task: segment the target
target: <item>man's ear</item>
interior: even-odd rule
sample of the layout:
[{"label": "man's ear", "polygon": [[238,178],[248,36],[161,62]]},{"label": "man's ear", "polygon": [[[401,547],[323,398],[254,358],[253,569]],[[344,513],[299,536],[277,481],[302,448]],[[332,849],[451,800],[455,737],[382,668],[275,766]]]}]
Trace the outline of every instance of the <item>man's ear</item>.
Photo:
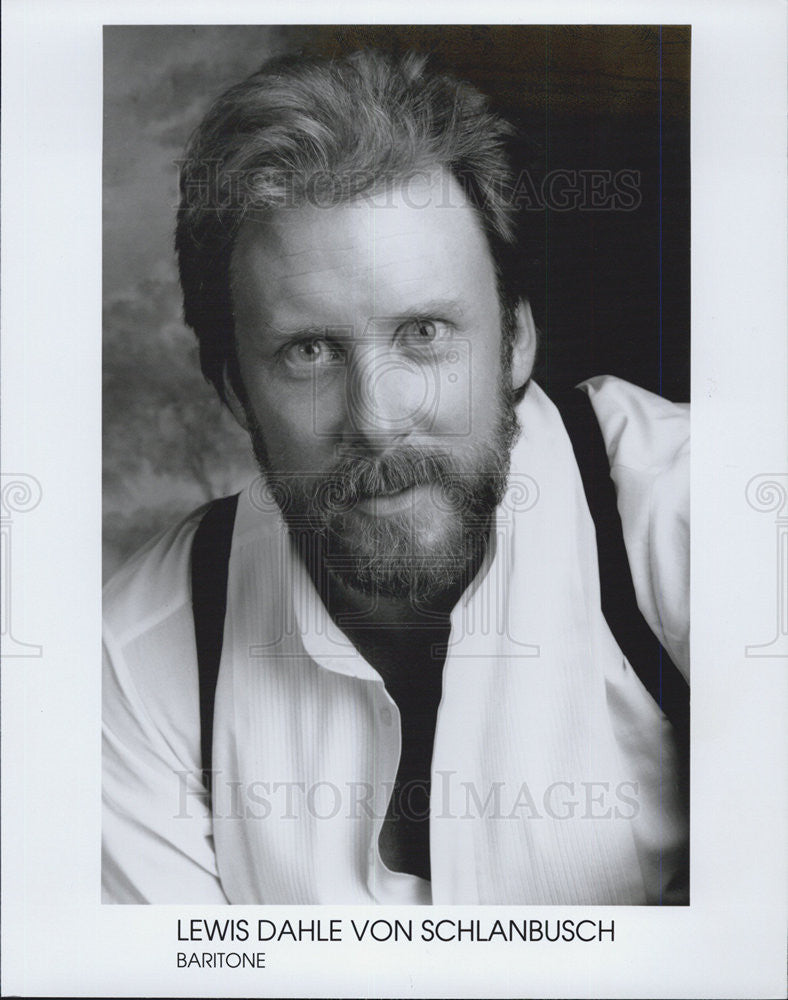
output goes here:
[{"label": "man's ear", "polygon": [[518,305],[515,318],[515,327],[513,343],[511,373],[512,387],[515,391],[524,385],[530,377],[534,367],[538,337],[529,302],[525,299],[521,299]]},{"label": "man's ear", "polygon": [[250,430],[245,407],[234,387],[234,382],[229,373],[227,364],[225,364],[223,371],[223,382],[224,398],[227,406],[236,421],[241,428],[247,432]]}]

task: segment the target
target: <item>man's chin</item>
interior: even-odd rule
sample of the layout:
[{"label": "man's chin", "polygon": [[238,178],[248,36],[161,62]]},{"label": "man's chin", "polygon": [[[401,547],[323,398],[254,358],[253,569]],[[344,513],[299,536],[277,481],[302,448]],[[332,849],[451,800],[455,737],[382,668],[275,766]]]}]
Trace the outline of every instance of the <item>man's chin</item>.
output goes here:
[{"label": "man's chin", "polygon": [[328,570],[346,586],[359,593],[410,601],[421,606],[467,586],[484,554],[488,532],[486,526],[470,531],[462,525],[456,515],[415,520],[411,508],[384,516],[372,516],[354,509],[328,532],[324,553]]},{"label": "man's chin", "polygon": [[428,606],[446,595],[463,589],[467,568],[465,564],[455,563],[450,565],[433,563],[397,564],[390,560],[358,559],[352,562],[329,563],[329,571],[344,587],[357,594],[370,598],[382,598],[405,602],[415,608]]}]

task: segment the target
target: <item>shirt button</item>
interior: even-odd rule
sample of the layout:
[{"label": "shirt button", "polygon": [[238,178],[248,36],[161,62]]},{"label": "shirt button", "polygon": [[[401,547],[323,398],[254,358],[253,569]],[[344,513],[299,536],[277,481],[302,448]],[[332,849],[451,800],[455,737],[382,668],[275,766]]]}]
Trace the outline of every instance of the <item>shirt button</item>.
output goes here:
[{"label": "shirt button", "polygon": [[391,725],[393,716],[389,707],[383,707],[380,711],[379,715],[382,722],[386,725]]}]

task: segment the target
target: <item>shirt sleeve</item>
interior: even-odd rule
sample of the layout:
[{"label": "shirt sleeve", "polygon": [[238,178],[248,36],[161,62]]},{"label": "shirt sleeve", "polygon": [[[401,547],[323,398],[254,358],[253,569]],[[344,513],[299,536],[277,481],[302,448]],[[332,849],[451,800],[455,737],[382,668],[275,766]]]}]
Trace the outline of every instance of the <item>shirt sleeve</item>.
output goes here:
[{"label": "shirt sleeve", "polygon": [[690,496],[689,489],[690,429],[688,404],[676,404],[612,376],[600,376],[585,382],[580,386],[589,396],[601,428],[614,481],[626,548],[639,608],[651,628],[687,680],[689,676],[690,598]]},{"label": "shirt sleeve", "polygon": [[[177,715],[181,707],[168,719],[167,680],[162,685],[161,708],[146,702],[128,664],[126,653],[107,630],[105,638],[103,689],[103,817],[102,840],[102,901],[108,903],[228,903],[217,873],[211,828],[211,819],[199,768],[199,755],[182,740]],[[166,669],[165,663],[152,665]]]}]

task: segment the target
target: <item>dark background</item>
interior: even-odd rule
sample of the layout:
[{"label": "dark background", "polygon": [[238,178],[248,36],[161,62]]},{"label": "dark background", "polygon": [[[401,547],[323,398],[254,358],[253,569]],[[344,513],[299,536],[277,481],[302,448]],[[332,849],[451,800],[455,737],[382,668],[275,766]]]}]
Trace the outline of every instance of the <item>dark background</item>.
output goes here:
[{"label": "dark background", "polygon": [[199,374],[192,334],[183,326],[172,249],[178,160],[188,137],[215,96],[277,53],[298,50],[339,53],[361,46],[429,51],[440,65],[479,86],[518,127],[516,161],[539,195],[543,179],[555,171],[638,171],[640,203],[632,210],[590,206],[588,197],[565,211],[523,198],[523,282],[543,337],[535,378],[550,393],[597,374],[612,373],[677,401],[689,400],[690,218],[689,98],[690,28],[677,26],[219,26],[109,27],[105,29],[104,209],[104,318],[105,570],[107,575],[146,538],[209,498],[240,487],[255,470],[244,438],[223,413]]},{"label": "dark background", "polygon": [[431,52],[443,65],[494,98],[496,108],[520,126],[525,139],[517,151],[520,169],[527,170],[537,189],[552,170],[631,170],[640,172],[641,204],[634,212],[582,206],[568,210],[529,208],[524,211],[529,296],[543,336],[541,362],[535,375],[545,389],[560,388],[595,374],[613,373],[677,401],[689,400],[689,260],[690,218],[689,115],[690,28],[678,26],[500,26],[344,27],[315,28],[303,48],[337,53],[365,45],[405,50],[411,48]]}]

